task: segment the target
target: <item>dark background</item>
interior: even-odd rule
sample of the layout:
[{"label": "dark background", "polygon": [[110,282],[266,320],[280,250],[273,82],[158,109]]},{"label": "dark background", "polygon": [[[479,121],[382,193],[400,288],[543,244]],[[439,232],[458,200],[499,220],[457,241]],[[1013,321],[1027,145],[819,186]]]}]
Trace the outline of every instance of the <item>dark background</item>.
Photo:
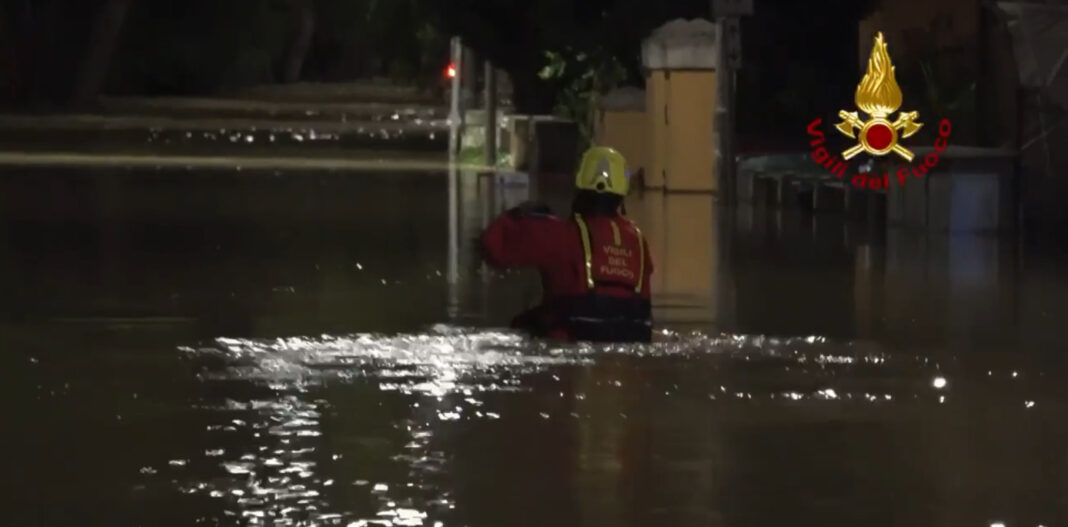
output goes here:
[{"label": "dark background", "polygon": [[[65,107],[86,103],[99,95],[226,95],[256,85],[309,81],[342,82],[381,76],[429,88],[439,84],[448,56],[448,37],[459,33],[481,58],[489,58],[511,75],[515,102],[518,112],[549,112],[573,80],[609,61],[618,61],[626,72],[623,84],[641,85],[640,43],[653,29],[674,18],[711,17],[709,0],[545,0],[534,2],[503,0],[195,0],[176,2],[156,0],[3,0],[0,10],[0,84],[3,104],[11,108]],[[754,16],[743,19],[743,67],[739,75],[740,132],[771,144],[796,135],[797,123],[810,121],[814,111],[850,103],[859,74],[857,64],[857,21],[876,7],[876,0],[799,2],[792,0],[759,0]],[[542,80],[537,73],[547,65],[546,52],[558,53],[573,65],[577,56],[587,60],[558,79]]]}]

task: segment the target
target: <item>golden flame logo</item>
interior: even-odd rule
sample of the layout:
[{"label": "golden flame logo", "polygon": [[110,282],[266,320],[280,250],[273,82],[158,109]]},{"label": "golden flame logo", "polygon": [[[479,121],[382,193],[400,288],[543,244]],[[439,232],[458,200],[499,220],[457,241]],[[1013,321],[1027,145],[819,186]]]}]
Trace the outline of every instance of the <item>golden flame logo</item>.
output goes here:
[{"label": "golden flame logo", "polygon": [[880,32],[876,38],[875,43],[868,61],[867,70],[856,90],[855,99],[857,107],[874,117],[885,117],[899,108],[902,102],[902,95],[894,75],[895,70],[892,64],[883,36]]},{"label": "golden flame logo", "polygon": [[907,138],[916,133],[923,125],[917,121],[919,112],[900,112],[896,121],[890,122],[887,118],[902,105],[902,94],[894,75],[895,71],[883,36],[880,31],[875,38],[873,48],[867,64],[867,70],[856,90],[855,101],[858,108],[872,117],[866,121],[861,120],[857,113],[840,110],[838,116],[844,120],[835,127],[847,137],[860,139],[858,144],[844,151],[842,156],[846,161],[862,152],[880,156],[893,151],[908,161],[913,160],[914,154],[898,143],[899,139]]}]

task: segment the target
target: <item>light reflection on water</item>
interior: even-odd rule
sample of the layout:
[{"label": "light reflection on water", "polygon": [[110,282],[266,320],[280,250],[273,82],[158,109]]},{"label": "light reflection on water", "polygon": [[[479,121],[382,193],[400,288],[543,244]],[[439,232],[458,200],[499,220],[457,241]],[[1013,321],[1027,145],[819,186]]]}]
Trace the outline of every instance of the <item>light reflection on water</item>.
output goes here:
[{"label": "light reflection on water", "polygon": [[[497,405],[487,405],[486,394],[535,390],[527,379],[541,374],[559,382],[562,369],[588,368],[612,358],[637,361],[680,360],[714,370],[761,362],[791,376],[773,383],[733,374],[730,387],[725,379],[701,387],[712,404],[752,404],[755,399],[784,405],[844,400],[864,404],[890,404],[916,385],[908,383],[875,394],[834,380],[841,370],[856,367],[885,368],[888,355],[859,349],[852,343],[829,343],[823,337],[779,338],[757,336],[660,333],[655,344],[600,346],[530,342],[515,334],[438,325],[424,334],[386,336],[371,334],[261,340],[219,338],[210,346],[182,349],[195,358],[221,360],[223,365],[207,369],[200,375],[207,391],[216,383],[246,382],[260,389],[246,400],[233,399],[234,389],[219,389],[232,396],[219,403],[206,405],[217,421],[206,428],[214,445],[193,463],[214,464],[214,478],[177,481],[183,493],[208,495],[225,503],[224,514],[251,525],[446,525],[456,507],[447,478],[450,453],[438,440],[453,428],[481,420],[494,421],[503,418]],[[404,468],[392,476],[360,476],[333,468],[349,453],[338,447],[337,431],[324,430],[324,416],[346,410],[351,402],[330,397],[330,386],[366,383],[382,394],[394,394],[406,408],[392,423],[396,440],[365,438],[363,448],[392,451],[387,459]],[[584,393],[575,393],[576,407],[566,418],[581,420],[596,419]],[[370,504],[368,511],[354,510],[329,496],[361,494]],[[604,381],[605,389],[624,390],[633,388],[616,378]],[[684,396],[696,387],[674,385],[665,396]],[[394,404],[392,399],[381,399],[378,406]],[[539,412],[540,419],[550,419],[550,412]]]},{"label": "light reflection on water", "polygon": [[[445,185],[417,174],[372,178],[269,177],[194,184],[184,173],[177,177],[84,178],[49,174],[7,178],[5,215],[66,219],[50,181],[68,196],[111,196],[84,200],[82,214],[128,219],[42,237],[37,227],[13,221],[0,234],[10,239],[5,308],[64,321],[43,326],[17,321],[19,339],[0,331],[7,349],[27,349],[20,398],[28,404],[11,428],[31,430],[15,463],[25,525],[58,525],[40,511],[73,501],[113,522],[76,520],[67,524],[159,525],[158,516],[200,517],[206,524],[317,525],[697,525],[864,524],[894,516],[894,523],[965,525],[1035,525],[1066,509],[1065,459],[1063,328],[1055,322],[1064,312],[1059,275],[1025,275],[1014,257],[990,256],[986,284],[960,280],[947,259],[892,238],[885,249],[842,247],[842,230],[776,228],[758,216],[747,234],[712,231],[711,204],[701,197],[644,195],[627,206],[654,240],[657,290],[667,294],[657,322],[734,331],[726,334],[664,333],[653,346],[559,346],[528,342],[511,333],[440,326],[423,333],[416,329],[443,318],[444,217]],[[460,315],[473,326],[493,326],[526,306],[518,278],[484,275],[471,244],[458,251]],[[461,179],[458,240],[470,242],[498,208],[527,198],[523,191],[494,204],[493,192],[517,191],[470,173]],[[325,336],[273,339],[219,339],[175,355],[175,346],[218,335],[271,336],[321,333]],[[56,466],[82,476],[63,488],[51,476]],[[187,211],[191,199],[228,205]],[[81,450],[64,457],[68,437],[80,437]],[[760,336],[764,333],[829,335],[791,338]],[[187,226],[173,230],[144,227],[176,222]],[[107,489],[107,503],[85,488]],[[342,336],[342,331],[386,331]]]},{"label": "light reflection on water", "polygon": [[[427,517],[453,509],[448,493],[427,486],[434,476],[442,473],[446,457],[432,445],[436,421],[456,421],[464,414],[494,419],[498,414],[480,412],[476,392],[516,389],[517,381],[504,379],[504,372],[515,375],[537,371],[548,366],[575,362],[555,354],[535,355],[519,336],[499,333],[466,333],[442,327],[432,334],[389,337],[366,335],[312,339],[293,338],[262,341],[219,338],[214,347],[186,351],[193,354],[218,354],[232,363],[224,370],[205,374],[205,382],[247,379],[269,388],[275,399],[228,402],[216,409],[221,417],[240,412],[247,420],[233,419],[208,427],[210,433],[243,434],[249,442],[243,451],[211,450],[227,475],[210,482],[187,482],[182,490],[189,493],[207,493],[228,503],[225,515],[242,517],[251,524],[297,525],[434,525]],[[356,377],[377,377],[379,390],[420,396],[411,402],[412,416],[393,424],[407,436],[403,449],[389,458],[410,468],[406,482],[376,482],[363,479],[335,480],[320,473],[317,459],[321,459],[321,413],[330,407],[330,401],[313,398],[313,388],[327,382],[347,382]],[[376,511],[372,517],[358,518],[349,511],[335,511],[324,496],[332,486],[350,486],[373,497]],[[441,403],[445,394],[462,392],[465,398],[452,408]],[[329,461],[337,461],[343,454],[330,454]]]}]

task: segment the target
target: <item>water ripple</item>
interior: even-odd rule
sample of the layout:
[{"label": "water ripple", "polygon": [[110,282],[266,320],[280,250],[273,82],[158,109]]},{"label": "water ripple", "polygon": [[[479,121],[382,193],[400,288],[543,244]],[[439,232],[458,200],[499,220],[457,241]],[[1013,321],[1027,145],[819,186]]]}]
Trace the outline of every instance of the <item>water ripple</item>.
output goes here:
[{"label": "water ripple", "polygon": [[[588,393],[602,399],[610,391],[625,391],[650,397],[697,398],[713,405],[772,405],[785,411],[802,404],[810,408],[861,405],[869,409],[918,401],[933,405],[944,403],[954,384],[940,363],[918,355],[890,354],[868,343],[831,341],[819,336],[784,338],[767,336],[660,332],[652,345],[595,345],[534,342],[510,332],[466,329],[442,325],[420,334],[392,335],[368,334],[285,338],[269,340],[221,338],[201,348],[183,348],[188,355],[210,363],[200,375],[204,383],[245,383],[255,388],[246,400],[234,396],[235,390],[224,390],[231,398],[203,404],[216,419],[206,427],[210,438],[202,458],[187,461],[215,466],[212,478],[192,476],[180,486],[185,493],[208,495],[222,503],[226,514],[250,525],[446,525],[456,505],[449,491],[449,447],[441,442],[448,432],[471,421],[493,422],[504,418],[500,398],[516,392],[569,393],[577,405],[564,411],[540,407],[522,419],[552,422],[556,419],[589,419],[593,408]],[[654,374],[641,381],[623,376],[600,376],[581,387],[566,384],[563,371],[583,371],[627,362],[640,363],[643,371],[656,370],[658,363],[684,373],[659,386]],[[327,431],[392,405],[390,429]],[[364,496],[364,506],[329,498],[355,492]],[[348,458],[389,462],[391,468],[368,468]],[[347,386],[346,397],[328,396],[334,386]],[[380,396],[359,395],[369,388]],[[551,381],[559,390],[538,384]]]}]

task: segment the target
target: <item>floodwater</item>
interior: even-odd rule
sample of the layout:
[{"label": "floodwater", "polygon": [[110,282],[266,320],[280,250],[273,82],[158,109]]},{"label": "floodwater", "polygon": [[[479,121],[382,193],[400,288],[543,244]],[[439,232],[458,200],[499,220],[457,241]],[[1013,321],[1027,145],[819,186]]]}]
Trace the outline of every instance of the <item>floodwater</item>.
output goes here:
[{"label": "floodwater", "polygon": [[526,185],[521,177],[411,172],[369,173],[8,169],[0,175],[0,330],[5,400],[0,524],[16,526],[256,525],[273,526],[725,526],[836,525],[1053,526],[1068,522],[1068,361],[1065,356],[1068,279],[1062,257],[983,238],[928,238],[820,217],[746,209],[721,214],[707,196],[643,193],[628,200],[628,213],[641,223],[654,251],[658,341],[650,346],[591,347],[527,341],[500,328],[539,294],[535,276],[483,269],[473,241],[489,217],[535,193],[562,210],[566,180]]}]

